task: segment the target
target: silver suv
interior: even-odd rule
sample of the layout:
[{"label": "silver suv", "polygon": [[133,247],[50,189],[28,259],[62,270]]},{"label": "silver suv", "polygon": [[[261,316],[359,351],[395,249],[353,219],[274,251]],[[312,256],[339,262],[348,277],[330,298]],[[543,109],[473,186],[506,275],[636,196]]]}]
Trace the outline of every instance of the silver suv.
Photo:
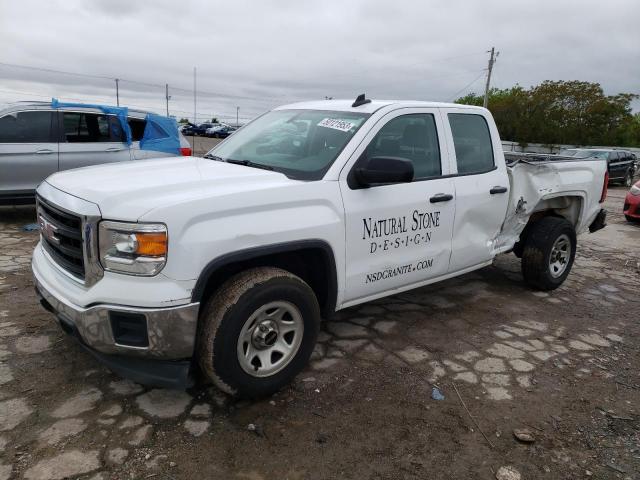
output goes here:
[{"label": "silver suv", "polygon": [[[129,145],[126,141],[124,132],[116,115],[104,113],[101,109],[87,106],[55,107],[49,102],[20,102],[0,110],[0,204],[32,203],[37,185],[50,175],[59,171],[99,164],[171,156],[175,154],[139,148],[145,129],[147,112],[128,109],[128,121],[133,142]],[[180,154],[191,155],[191,149],[187,140],[180,134]]]}]

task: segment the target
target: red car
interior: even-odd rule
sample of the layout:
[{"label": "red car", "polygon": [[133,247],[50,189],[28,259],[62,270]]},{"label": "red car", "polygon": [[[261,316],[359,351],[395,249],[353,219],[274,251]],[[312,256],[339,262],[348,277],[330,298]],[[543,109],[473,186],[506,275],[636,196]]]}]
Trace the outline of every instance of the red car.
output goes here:
[{"label": "red car", "polygon": [[624,209],[623,213],[628,221],[640,221],[640,180],[632,186],[625,199],[624,205]]}]

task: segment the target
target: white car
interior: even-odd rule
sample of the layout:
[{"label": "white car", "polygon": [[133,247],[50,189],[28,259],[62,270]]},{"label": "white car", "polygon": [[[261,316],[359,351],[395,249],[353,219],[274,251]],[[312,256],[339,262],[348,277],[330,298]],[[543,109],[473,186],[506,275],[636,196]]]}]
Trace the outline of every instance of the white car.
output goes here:
[{"label": "white car", "polygon": [[111,369],[140,383],[184,387],[194,363],[218,386],[229,393],[252,397],[272,394],[303,369],[313,351],[322,318],[330,318],[335,311],[463,274],[490,265],[496,255],[512,251],[521,257],[524,279],[534,289],[549,290],[561,286],[572,268],[578,234],[603,228],[606,212],[601,208],[606,194],[606,161],[597,159],[517,158],[507,165],[494,121],[487,109],[453,104],[400,101],[369,101],[360,96],[355,102],[340,100],[309,102],[280,107],[252,121],[202,158],[186,158],[94,167],[53,175],[38,188],[38,210],[42,239],[34,251],[32,269],[42,304],[55,314],[62,327]]}]

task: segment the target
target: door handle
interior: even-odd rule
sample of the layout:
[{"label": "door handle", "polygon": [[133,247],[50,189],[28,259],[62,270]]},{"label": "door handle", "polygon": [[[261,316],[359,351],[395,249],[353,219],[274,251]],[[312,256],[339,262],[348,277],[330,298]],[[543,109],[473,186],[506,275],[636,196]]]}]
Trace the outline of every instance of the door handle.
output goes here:
[{"label": "door handle", "polygon": [[39,150],[38,150],[34,153],[41,155],[46,154],[50,154],[54,153],[54,151],[49,149],[41,149]]},{"label": "door handle", "polygon": [[491,188],[490,193],[491,195],[498,194],[506,193],[508,191],[507,187],[499,186],[493,186],[495,187]]},{"label": "door handle", "polygon": [[435,195],[430,198],[430,203],[434,203],[445,202],[449,201],[453,199],[453,195],[449,194],[440,193]]},{"label": "door handle", "polygon": [[107,152],[118,152],[124,150],[123,148],[117,147],[111,147],[104,150]]}]

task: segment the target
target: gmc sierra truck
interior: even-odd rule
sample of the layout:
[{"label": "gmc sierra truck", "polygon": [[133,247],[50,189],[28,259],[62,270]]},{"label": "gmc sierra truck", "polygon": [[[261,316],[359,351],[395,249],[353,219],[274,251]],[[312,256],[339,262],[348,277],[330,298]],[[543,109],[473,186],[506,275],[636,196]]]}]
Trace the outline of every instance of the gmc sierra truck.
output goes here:
[{"label": "gmc sierra truck", "polygon": [[551,291],[563,283],[573,266],[577,234],[604,227],[607,166],[605,160],[549,156],[517,156],[506,161],[495,124],[488,110],[464,105],[407,101],[372,101],[360,96],[355,102],[334,100],[286,105],[260,116],[211,150],[204,158],[155,159],[84,168],[53,174],[37,188],[37,211],[41,239],[34,252],[32,267],[41,304],[55,315],[61,327],[116,373],[142,383],[176,388],[188,386],[194,370],[199,370],[224,391],[244,397],[267,396],[283,386],[304,368],[314,348],[321,321],[338,310],[457,276],[490,265],[497,254],[512,252],[521,258],[523,278],[532,288]]}]

